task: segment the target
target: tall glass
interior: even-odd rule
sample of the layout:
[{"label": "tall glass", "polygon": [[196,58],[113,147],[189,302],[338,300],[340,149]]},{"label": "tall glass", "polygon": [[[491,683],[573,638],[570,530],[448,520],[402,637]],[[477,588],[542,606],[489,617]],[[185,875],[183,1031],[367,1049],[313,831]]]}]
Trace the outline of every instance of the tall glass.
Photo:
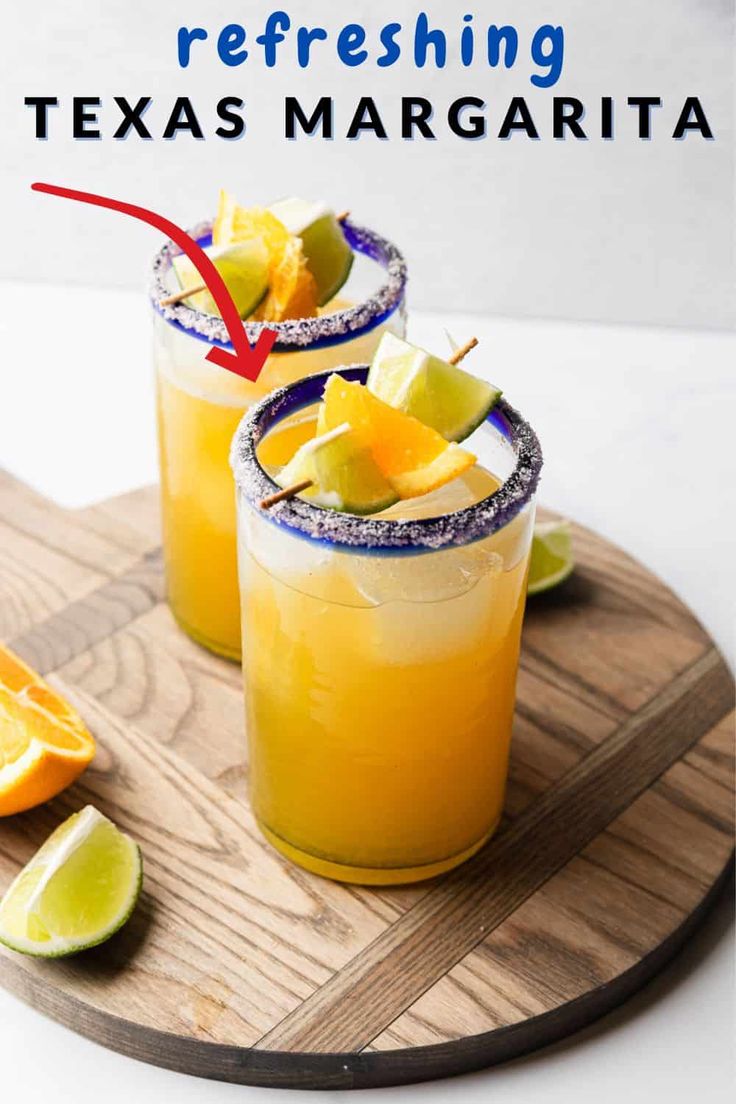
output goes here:
[{"label": "tall glass", "polygon": [[[238,543],[244,649],[243,658],[251,804],[265,837],[281,852],[308,869],[339,880],[376,884],[417,881],[450,869],[474,854],[495,831],[503,807],[536,488],[542,462],[537,438],[526,422],[503,401],[468,442],[480,461],[467,475],[431,495],[368,518],[331,512],[295,498],[263,511],[258,504],[276,488],[269,474],[308,433],[327,374],[292,385],[263,400],[243,420],[233,443],[232,462],[238,488]],[[367,368],[352,368],[341,374],[365,382]]]},{"label": "tall glass", "polygon": [[[275,387],[341,364],[369,360],[385,329],[404,335],[406,270],[402,256],[392,244],[371,231],[346,221],[342,228],[356,256],[349,282],[318,318],[245,325],[251,342],[265,325],[277,331],[277,342],[255,384],[206,361],[205,356],[212,343],[230,348],[223,321],[194,309],[184,303],[162,308],[159,301],[176,288],[170,260],[178,249],[170,242],[155,257],[150,297],[154,310],[154,350],[156,374],[164,552],[168,600],[179,625],[199,643],[231,659],[240,658],[240,625],[236,554],[235,496],[228,458],[230,443],[245,409]],[[191,233],[203,246],[211,244],[211,224],[203,223]]]}]

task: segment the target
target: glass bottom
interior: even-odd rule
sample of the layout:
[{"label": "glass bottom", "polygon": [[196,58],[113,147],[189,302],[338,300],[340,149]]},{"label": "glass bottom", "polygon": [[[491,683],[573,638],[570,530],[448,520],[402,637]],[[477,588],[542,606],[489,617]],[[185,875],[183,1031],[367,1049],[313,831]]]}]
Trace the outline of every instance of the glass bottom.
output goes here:
[{"label": "glass bottom", "polygon": [[405,867],[375,868],[345,865],[311,854],[296,847],[272,832],[258,819],[257,824],[265,838],[276,850],[295,863],[311,872],[330,879],[355,884],[384,886],[419,882],[444,873],[464,863],[480,850],[494,834],[498,826],[499,818],[487,833],[469,847],[447,858],[431,863]]},{"label": "glass bottom", "polygon": [[179,616],[174,608],[168,603],[172,614],[179,628],[197,644],[223,658],[240,665],[242,661],[241,648],[233,649],[215,640],[209,638],[189,625]]}]

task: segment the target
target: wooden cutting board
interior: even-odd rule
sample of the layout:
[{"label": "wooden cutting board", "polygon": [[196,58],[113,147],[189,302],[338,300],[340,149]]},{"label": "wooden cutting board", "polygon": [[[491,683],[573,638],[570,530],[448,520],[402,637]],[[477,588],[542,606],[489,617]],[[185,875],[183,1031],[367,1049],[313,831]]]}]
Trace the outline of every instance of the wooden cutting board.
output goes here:
[{"label": "wooden cutting board", "polygon": [[90,801],[141,842],[146,873],[143,897],[129,925],[108,944],[70,960],[44,963],[0,950],[0,983],[34,1006],[94,1040],[145,1061],[207,1077],[261,1085],[344,1088],[415,1081],[476,1068],[515,1056],[570,1033],[622,1001],[662,966],[694,929],[724,880],[732,852],[733,681],[712,642],[682,604],[653,576],[619,550],[585,529],[574,529],[579,568],[569,585],[530,603],[525,629],[506,821],[496,838],[470,863],[438,881],[406,889],[374,890],[329,883],[289,865],[267,846],[256,829],[245,798],[247,768],[239,669],[202,651],[177,630],[164,603],[155,490],[147,489],[80,512],[66,513],[0,472],[0,635],[77,704],[99,741],[98,758],[78,783],[47,807],[0,822],[0,890],[61,819]]}]

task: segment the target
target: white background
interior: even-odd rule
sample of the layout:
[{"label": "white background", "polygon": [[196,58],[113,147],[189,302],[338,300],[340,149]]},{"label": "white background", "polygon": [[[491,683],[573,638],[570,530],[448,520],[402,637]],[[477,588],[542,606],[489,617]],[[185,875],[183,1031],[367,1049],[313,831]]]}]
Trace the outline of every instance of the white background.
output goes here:
[{"label": "white background", "polygon": [[[311,0],[294,5],[263,0],[105,0],[94,5],[85,0],[4,0],[0,45],[3,142],[0,185],[5,203],[0,276],[104,286],[140,287],[151,240],[145,228],[130,224],[119,234],[106,216],[28,193],[34,177],[141,202],[187,225],[212,211],[220,184],[232,188],[245,204],[296,192],[326,199],[386,233],[404,247],[412,266],[412,301],[416,307],[522,315],[718,326],[732,325],[735,317],[731,234],[733,1],[725,0],[494,0],[493,4],[435,0]],[[370,63],[351,70],[336,61],[333,43],[322,44],[307,72],[294,62],[293,28],[275,69],[266,70],[255,51],[241,67],[227,68],[217,57],[214,38],[225,23],[241,21],[252,38],[261,31],[264,14],[283,5],[294,22],[336,28],[353,19],[365,25],[374,44],[377,28],[396,19],[408,27],[422,8],[452,36],[448,68],[416,70],[409,60],[383,70]],[[299,95],[305,106],[325,94],[335,98],[338,135],[343,134],[359,96],[372,94],[383,110],[391,141],[365,136],[357,141],[283,138],[282,102],[285,94]],[[462,95],[478,95],[488,103],[489,131],[495,136],[511,95],[526,95],[542,139],[464,141],[451,135],[442,119],[451,100]],[[457,37],[465,11],[474,12],[476,28],[509,22],[520,30],[519,54],[513,69],[462,68],[457,59]],[[546,21],[566,28],[564,73],[555,88],[540,90],[531,85],[530,43],[534,30]],[[437,142],[396,139],[400,95],[426,95],[436,105]],[[588,142],[551,137],[551,97],[575,95],[587,105]],[[111,139],[120,117],[112,96],[155,97],[146,116],[155,140]],[[166,142],[160,136],[175,96],[191,95],[207,137],[199,142],[185,134]],[[685,95],[700,95],[717,140],[670,138]],[[215,103],[226,94],[244,98],[249,132],[238,142],[215,138]],[[70,96],[101,96],[101,141],[73,141]],[[638,140],[626,97],[661,95],[652,142]],[[58,95],[47,143],[33,138],[33,112],[22,104],[28,95]],[[211,39],[195,44],[189,69],[177,65],[176,34],[179,25],[206,27]],[[617,138],[610,143],[594,136],[603,94],[617,98]]]},{"label": "white background", "polygon": [[[248,202],[294,191],[326,198],[398,240],[412,263],[413,334],[440,349],[445,326],[460,338],[476,331],[483,342],[474,367],[498,381],[538,428],[547,455],[541,500],[614,539],[659,573],[697,613],[731,661],[734,531],[733,396],[734,338],[701,328],[732,326],[732,3],[728,0],[510,0],[470,5],[477,22],[514,22],[523,33],[519,60],[513,72],[346,69],[329,62],[305,75],[287,64],[268,74],[259,65],[226,71],[209,46],[185,73],[176,67],[175,34],[180,23],[202,23],[213,32],[232,19],[251,26],[275,4],[227,0],[110,0],[93,6],[83,0],[5,1],[0,42],[3,148],[0,181],[4,220],[2,252],[0,463],[70,508],[156,478],[147,309],[141,294],[146,260],[160,242],[152,231],[109,214],[30,194],[27,184],[36,177],[148,204],[186,225],[211,210],[216,189],[223,183]],[[732,907],[728,899],[668,972],[620,1012],[559,1047],[503,1068],[459,1080],[380,1093],[384,1101],[486,1101],[494,1093],[508,1104],[639,1104],[663,1097],[676,1104],[720,1104],[732,1098],[733,1004]],[[285,1100],[287,1095],[194,1081],[114,1055],[43,1019],[0,990],[0,1099],[105,1104]],[[350,102],[365,93],[377,96],[393,134],[392,109],[401,93],[430,96],[439,111],[457,94],[480,94],[495,121],[511,94],[527,94],[544,138],[464,143],[443,132],[437,143],[282,141],[279,103],[285,93],[334,96],[345,126]],[[215,100],[236,93],[248,101],[249,136],[242,141],[76,142],[70,138],[71,108],[59,108],[49,142],[35,143],[25,94],[75,95],[154,95],[147,119],[159,132],[173,96],[191,94],[211,135]],[[616,142],[555,143],[545,114],[552,93],[578,95],[592,110],[599,95],[662,95],[653,142],[627,138],[623,112]],[[373,26],[424,8],[447,29],[458,24],[465,5],[379,0],[342,5],[312,0],[299,4],[298,19],[332,26],[352,18]],[[565,76],[553,91],[532,91],[524,45],[534,27],[545,20],[566,26]],[[665,139],[685,94],[700,94],[717,133],[713,143]],[[532,317],[672,324],[674,329],[532,321]]]}]

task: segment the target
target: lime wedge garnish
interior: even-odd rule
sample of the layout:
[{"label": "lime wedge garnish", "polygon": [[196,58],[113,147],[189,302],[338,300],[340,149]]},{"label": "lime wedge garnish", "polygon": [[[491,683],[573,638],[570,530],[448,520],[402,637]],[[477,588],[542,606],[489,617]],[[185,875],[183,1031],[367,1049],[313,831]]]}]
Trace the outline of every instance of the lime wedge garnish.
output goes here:
[{"label": "lime wedge garnish", "polygon": [[[247,241],[227,246],[211,246],[204,251],[213,262],[228,288],[241,318],[246,319],[256,310],[269,288],[270,260],[266,246],[258,237]],[[172,265],[182,290],[201,285],[202,278],[197,268],[185,253],[173,257]],[[219,316],[219,311],[210,291],[206,289],[189,297],[187,301],[189,305],[206,313]]]},{"label": "lime wedge garnish", "polygon": [[528,593],[532,595],[546,591],[559,584],[569,577],[574,568],[570,526],[568,521],[536,522],[534,529],[528,586]]},{"label": "lime wedge garnish", "polygon": [[142,862],[138,846],[92,806],[87,806],[59,826],[15,879],[0,902],[0,942],[21,953],[41,957],[60,957],[97,945],[112,936],[130,917],[139,895],[142,878]]},{"label": "lime wedge garnish", "polygon": [[293,197],[284,199],[273,204],[269,209],[283,224],[290,233],[300,238],[308,267],[315,279],[318,291],[318,304],[322,306],[334,297],[347,280],[353,263],[354,255],[346,240],[342,229],[334,213],[325,204],[312,202]]},{"label": "lime wedge garnish", "polygon": [[385,333],[375,353],[367,381],[368,389],[386,403],[410,415],[439,432],[446,440],[457,442],[464,440],[483,422],[502,393],[499,389],[440,359],[390,333]]},{"label": "lime wedge garnish", "polygon": [[369,449],[346,422],[324,434],[308,441],[298,449],[290,462],[275,479],[283,487],[293,486],[309,478],[314,485],[302,494],[324,508],[361,515],[379,512],[396,503],[399,497],[377,466]]}]

